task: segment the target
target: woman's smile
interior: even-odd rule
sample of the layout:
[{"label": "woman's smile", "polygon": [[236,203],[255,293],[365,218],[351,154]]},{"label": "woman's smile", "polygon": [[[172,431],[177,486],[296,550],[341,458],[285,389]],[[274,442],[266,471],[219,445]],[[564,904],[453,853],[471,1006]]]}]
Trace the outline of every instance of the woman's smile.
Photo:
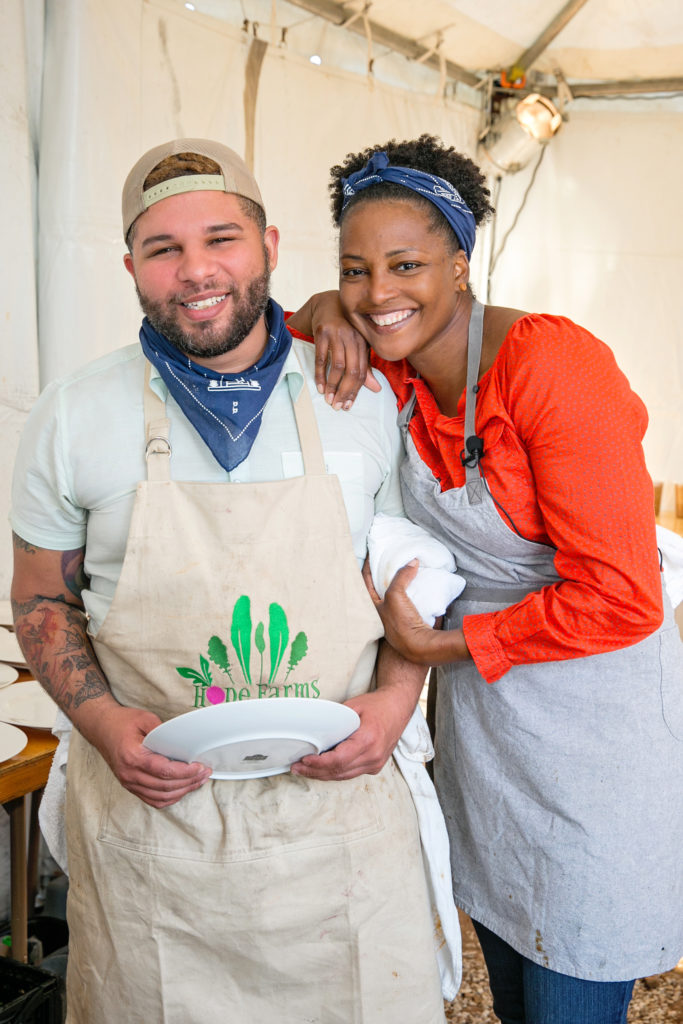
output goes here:
[{"label": "woman's smile", "polygon": [[386,329],[389,331],[400,329],[410,317],[412,317],[416,311],[413,309],[403,309],[399,310],[379,313],[370,313],[366,314],[367,318],[374,324],[376,329]]}]

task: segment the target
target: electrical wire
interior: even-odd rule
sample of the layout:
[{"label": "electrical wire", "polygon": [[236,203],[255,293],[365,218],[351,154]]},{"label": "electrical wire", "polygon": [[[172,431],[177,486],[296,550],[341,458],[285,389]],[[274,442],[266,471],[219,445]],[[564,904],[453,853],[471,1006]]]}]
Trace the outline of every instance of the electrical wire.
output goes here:
[{"label": "electrical wire", "polygon": [[523,210],[545,154],[547,146],[543,144],[537,161],[519,207],[511,225],[508,229],[503,237],[499,250],[492,258],[489,270],[489,281],[493,274],[497,263],[504,249],[510,235],[516,226]]}]

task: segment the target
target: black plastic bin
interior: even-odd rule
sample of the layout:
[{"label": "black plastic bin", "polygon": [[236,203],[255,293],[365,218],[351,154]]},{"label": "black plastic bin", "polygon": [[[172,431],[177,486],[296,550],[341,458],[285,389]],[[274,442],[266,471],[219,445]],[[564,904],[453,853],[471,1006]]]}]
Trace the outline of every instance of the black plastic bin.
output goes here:
[{"label": "black plastic bin", "polygon": [[0,1024],[63,1024],[64,983],[62,978],[48,971],[7,958],[0,958]]}]

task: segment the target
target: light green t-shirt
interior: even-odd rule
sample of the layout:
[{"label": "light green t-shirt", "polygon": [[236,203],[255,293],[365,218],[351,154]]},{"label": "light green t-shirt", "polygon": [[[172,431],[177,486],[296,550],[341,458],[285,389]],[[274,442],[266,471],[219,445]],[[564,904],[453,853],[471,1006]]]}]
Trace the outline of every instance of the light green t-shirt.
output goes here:
[{"label": "light green t-shirt", "polygon": [[[138,344],[118,350],[45,388],[27,420],[18,451],[13,479],[11,521],[13,530],[27,542],[52,550],[71,550],[85,546],[85,570],[90,578],[90,588],[82,594],[93,632],[97,631],[112,600],[121,569],[137,483],[146,478],[143,405],[144,357]],[[152,370],[151,386],[166,402],[171,425],[171,476],[175,480],[236,483],[279,479],[303,474],[303,467],[292,403],[303,383],[302,366],[313,402],[328,471],[339,477],[359,566],[365,557],[367,534],[375,512],[403,515],[397,471],[404,451],[396,423],[396,400],[384,377],[381,395],[362,390],[350,413],[334,412],[313,385],[314,345],[294,339],[279,381],[264,410],[260,431],[247,459],[230,473],[223,469],[174,401],[156,370]]]}]

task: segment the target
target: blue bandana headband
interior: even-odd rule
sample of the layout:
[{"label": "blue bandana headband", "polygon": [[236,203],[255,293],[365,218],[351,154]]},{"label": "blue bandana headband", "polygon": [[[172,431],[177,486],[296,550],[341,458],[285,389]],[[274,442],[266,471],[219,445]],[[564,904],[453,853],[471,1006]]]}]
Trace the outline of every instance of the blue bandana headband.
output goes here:
[{"label": "blue bandana headband", "polygon": [[454,231],[469,261],[475,242],[476,226],[474,215],[453,185],[443,178],[408,167],[390,164],[385,151],[375,152],[366,166],[346,178],[342,178],[343,198],[342,211],[357,193],[370,186],[382,182],[389,182],[399,184],[425,197],[439,209]]}]

